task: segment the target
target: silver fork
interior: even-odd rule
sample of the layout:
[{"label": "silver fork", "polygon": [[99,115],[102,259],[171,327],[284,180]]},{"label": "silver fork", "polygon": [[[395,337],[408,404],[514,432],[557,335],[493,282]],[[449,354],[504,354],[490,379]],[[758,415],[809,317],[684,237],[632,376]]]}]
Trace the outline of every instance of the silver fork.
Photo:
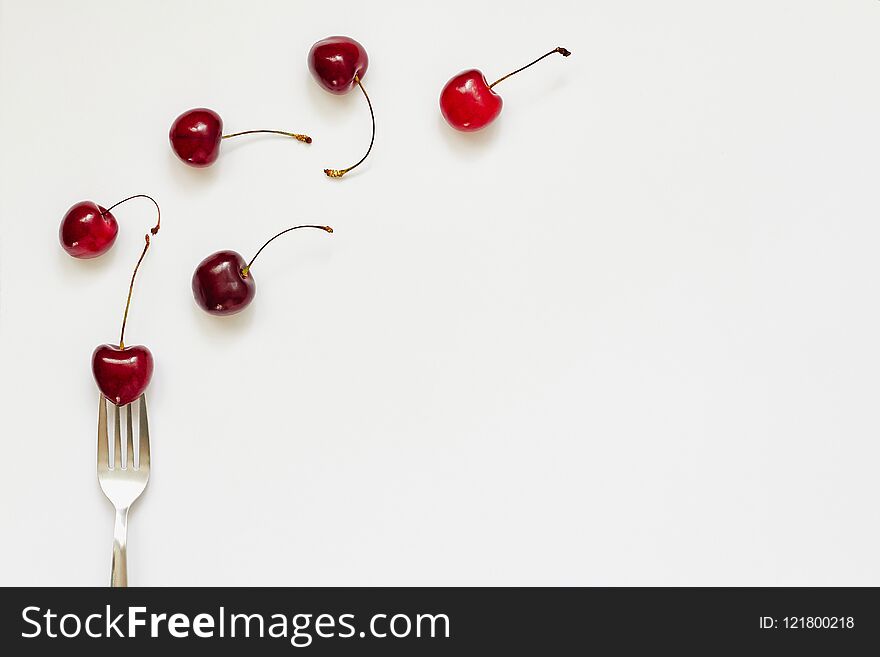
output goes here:
[{"label": "silver fork", "polygon": [[[126,541],[128,512],[133,502],[141,496],[148,482],[150,469],[150,453],[149,432],[145,396],[141,395],[138,401],[124,406],[126,440],[122,441],[121,409],[99,394],[97,462],[97,474],[102,491],[116,509],[112,558],[111,587],[127,587]],[[114,438],[112,452],[108,434],[108,404],[112,407],[114,416]],[[133,408],[139,402],[138,421],[138,450],[134,449]]]}]

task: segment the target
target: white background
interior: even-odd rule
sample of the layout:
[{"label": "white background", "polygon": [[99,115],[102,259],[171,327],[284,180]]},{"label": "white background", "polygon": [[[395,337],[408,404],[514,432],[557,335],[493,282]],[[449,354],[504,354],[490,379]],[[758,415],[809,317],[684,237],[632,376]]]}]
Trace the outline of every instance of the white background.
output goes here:
[{"label": "white background", "polygon": [[[112,512],[95,479],[96,390],[88,361],[95,345],[116,340],[130,272],[154,213],[144,200],[117,209],[121,235],[110,255],[87,263],[69,258],[58,245],[57,228],[68,206],[84,198],[108,205],[129,194],[152,193],[163,206],[163,227],[139,275],[126,340],[151,347],[157,367],[149,392],[154,454],[152,479],[130,518],[130,581],[140,585],[880,585],[878,488],[880,363],[880,154],[880,3],[866,0],[416,2],[3,2],[0,6],[0,457],[0,585],[104,585],[109,579]],[[253,269],[259,293],[246,313],[227,319],[206,316],[193,302],[189,283],[195,264],[214,250],[231,247],[247,257],[273,232],[301,222],[330,223],[336,234],[301,231],[273,243]],[[313,41],[338,32],[360,39],[371,57],[365,81],[380,123],[374,154],[358,172],[333,182],[320,170],[357,161],[370,139],[364,98],[326,94],[309,76],[305,56]],[[498,122],[481,134],[456,134],[440,118],[436,99],[445,81],[464,68],[479,67],[493,80],[559,44],[572,50],[498,86],[506,104]],[[228,131],[269,128],[309,132],[314,145],[265,136],[226,142],[212,169],[189,170],[171,154],[166,133],[177,114],[196,105],[217,109]]]}]

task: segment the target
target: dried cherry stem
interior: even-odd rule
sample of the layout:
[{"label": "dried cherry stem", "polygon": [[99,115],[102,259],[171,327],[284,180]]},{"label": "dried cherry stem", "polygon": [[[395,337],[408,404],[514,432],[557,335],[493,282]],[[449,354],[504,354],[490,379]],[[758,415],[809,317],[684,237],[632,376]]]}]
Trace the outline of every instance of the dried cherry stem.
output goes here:
[{"label": "dried cherry stem", "polygon": [[496,85],[506,79],[532,66],[547,57],[553,54],[558,53],[565,57],[571,56],[571,52],[562,47],[557,47],[528,64],[512,72],[505,75],[489,85],[490,90]]},{"label": "dried cherry stem", "polygon": [[222,134],[221,139],[227,139],[239,136],[252,134],[265,133],[287,136],[295,139],[301,142],[309,144],[312,143],[312,139],[309,135],[276,130],[269,130],[262,129],[258,130],[250,130],[223,135]]},{"label": "dried cherry stem", "polygon": [[156,235],[160,229],[161,215],[161,211],[159,206],[155,199],[148,195],[144,194],[138,194],[136,195],[130,196],[117,202],[101,213],[103,217],[105,215],[118,206],[133,199],[140,198],[145,198],[150,200],[155,205],[157,212],[157,222],[155,226],[150,229],[151,234]]},{"label": "dried cherry stem", "polygon": [[329,233],[333,233],[333,228],[329,226],[313,225],[300,225],[288,228],[276,234],[264,243],[246,266],[240,270],[243,277],[247,277],[254,262],[266,246],[274,240],[283,235],[291,231],[304,228],[310,228],[319,229]]},{"label": "dried cherry stem", "polygon": [[136,276],[139,267],[150,246],[150,235],[149,233],[145,235],[145,245],[134,269],[132,275],[121,328],[120,337],[120,349],[124,349],[124,333],[131,300]]},{"label": "dried cherry stem", "polygon": [[375,139],[376,127],[374,111],[369,97],[358,76],[355,76],[354,80],[361,90],[368,104],[371,116],[372,126],[372,134],[369,146],[365,154],[356,164],[344,169],[324,169],[324,173],[329,177],[334,178],[341,178],[343,175],[352,170],[364,162],[370,153]]}]

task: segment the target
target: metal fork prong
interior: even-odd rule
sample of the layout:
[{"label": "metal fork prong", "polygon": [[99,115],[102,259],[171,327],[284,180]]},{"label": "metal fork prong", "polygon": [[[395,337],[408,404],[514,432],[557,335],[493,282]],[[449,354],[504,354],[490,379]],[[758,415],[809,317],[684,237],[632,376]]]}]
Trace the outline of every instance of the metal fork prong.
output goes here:
[{"label": "metal fork prong", "polygon": [[150,445],[148,421],[146,403],[144,394],[140,396],[139,411],[139,438],[138,461],[138,468],[150,468]]},{"label": "metal fork prong", "polygon": [[107,413],[106,406],[107,402],[103,394],[99,393],[98,439],[97,454],[98,470],[104,469],[105,470],[109,468],[109,450]]},{"label": "metal fork prong", "polygon": [[121,468],[122,464],[121,453],[121,428],[120,407],[114,404],[114,436],[113,445],[114,447],[113,460],[111,460],[111,469],[116,469]]},{"label": "metal fork prong", "polygon": [[126,427],[125,458],[122,462],[123,469],[130,467],[134,469],[134,454],[133,437],[132,414],[133,412],[132,405],[131,403],[126,406]]}]

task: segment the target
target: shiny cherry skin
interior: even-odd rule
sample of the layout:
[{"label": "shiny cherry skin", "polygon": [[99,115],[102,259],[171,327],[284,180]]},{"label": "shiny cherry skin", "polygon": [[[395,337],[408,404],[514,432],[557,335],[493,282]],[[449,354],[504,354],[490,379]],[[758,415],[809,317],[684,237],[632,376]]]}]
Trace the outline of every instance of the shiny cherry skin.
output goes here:
[{"label": "shiny cherry skin", "polygon": [[131,346],[121,349],[117,346],[105,344],[97,347],[92,354],[93,375],[100,391],[105,397],[118,406],[122,406],[138,399],[148,386],[152,376],[154,364],[152,354],[145,346],[139,345]]},{"label": "shiny cherry skin", "polygon": [[494,121],[500,113],[503,105],[502,98],[491,89],[483,73],[475,68],[463,72],[452,78],[444,87],[440,96],[440,107],[445,120],[455,129],[467,132],[477,131]]},{"label": "shiny cherry skin", "polygon": [[212,110],[204,108],[197,108],[185,112],[176,118],[169,132],[169,137],[172,148],[176,154],[185,164],[198,168],[204,168],[214,163],[219,156],[223,125],[221,117]]},{"label": "shiny cherry skin", "polygon": [[362,45],[352,38],[343,36],[333,36],[321,40],[314,44],[308,53],[308,66],[316,80],[328,91],[335,94],[345,94],[355,86],[355,76],[362,81],[367,70],[368,64],[368,56]]},{"label": "shiny cherry skin", "polygon": [[231,315],[239,312],[251,303],[255,295],[256,287],[252,272],[242,274],[247,264],[239,253],[229,250],[221,250],[207,257],[197,266],[192,279],[192,289],[197,304],[208,313],[215,315]]},{"label": "shiny cherry skin", "polygon": [[64,216],[59,229],[59,240],[64,250],[73,257],[81,259],[95,258],[107,252],[113,246],[118,234],[118,225],[115,217],[103,207],[91,201],[82,201],[73,205]]}]

